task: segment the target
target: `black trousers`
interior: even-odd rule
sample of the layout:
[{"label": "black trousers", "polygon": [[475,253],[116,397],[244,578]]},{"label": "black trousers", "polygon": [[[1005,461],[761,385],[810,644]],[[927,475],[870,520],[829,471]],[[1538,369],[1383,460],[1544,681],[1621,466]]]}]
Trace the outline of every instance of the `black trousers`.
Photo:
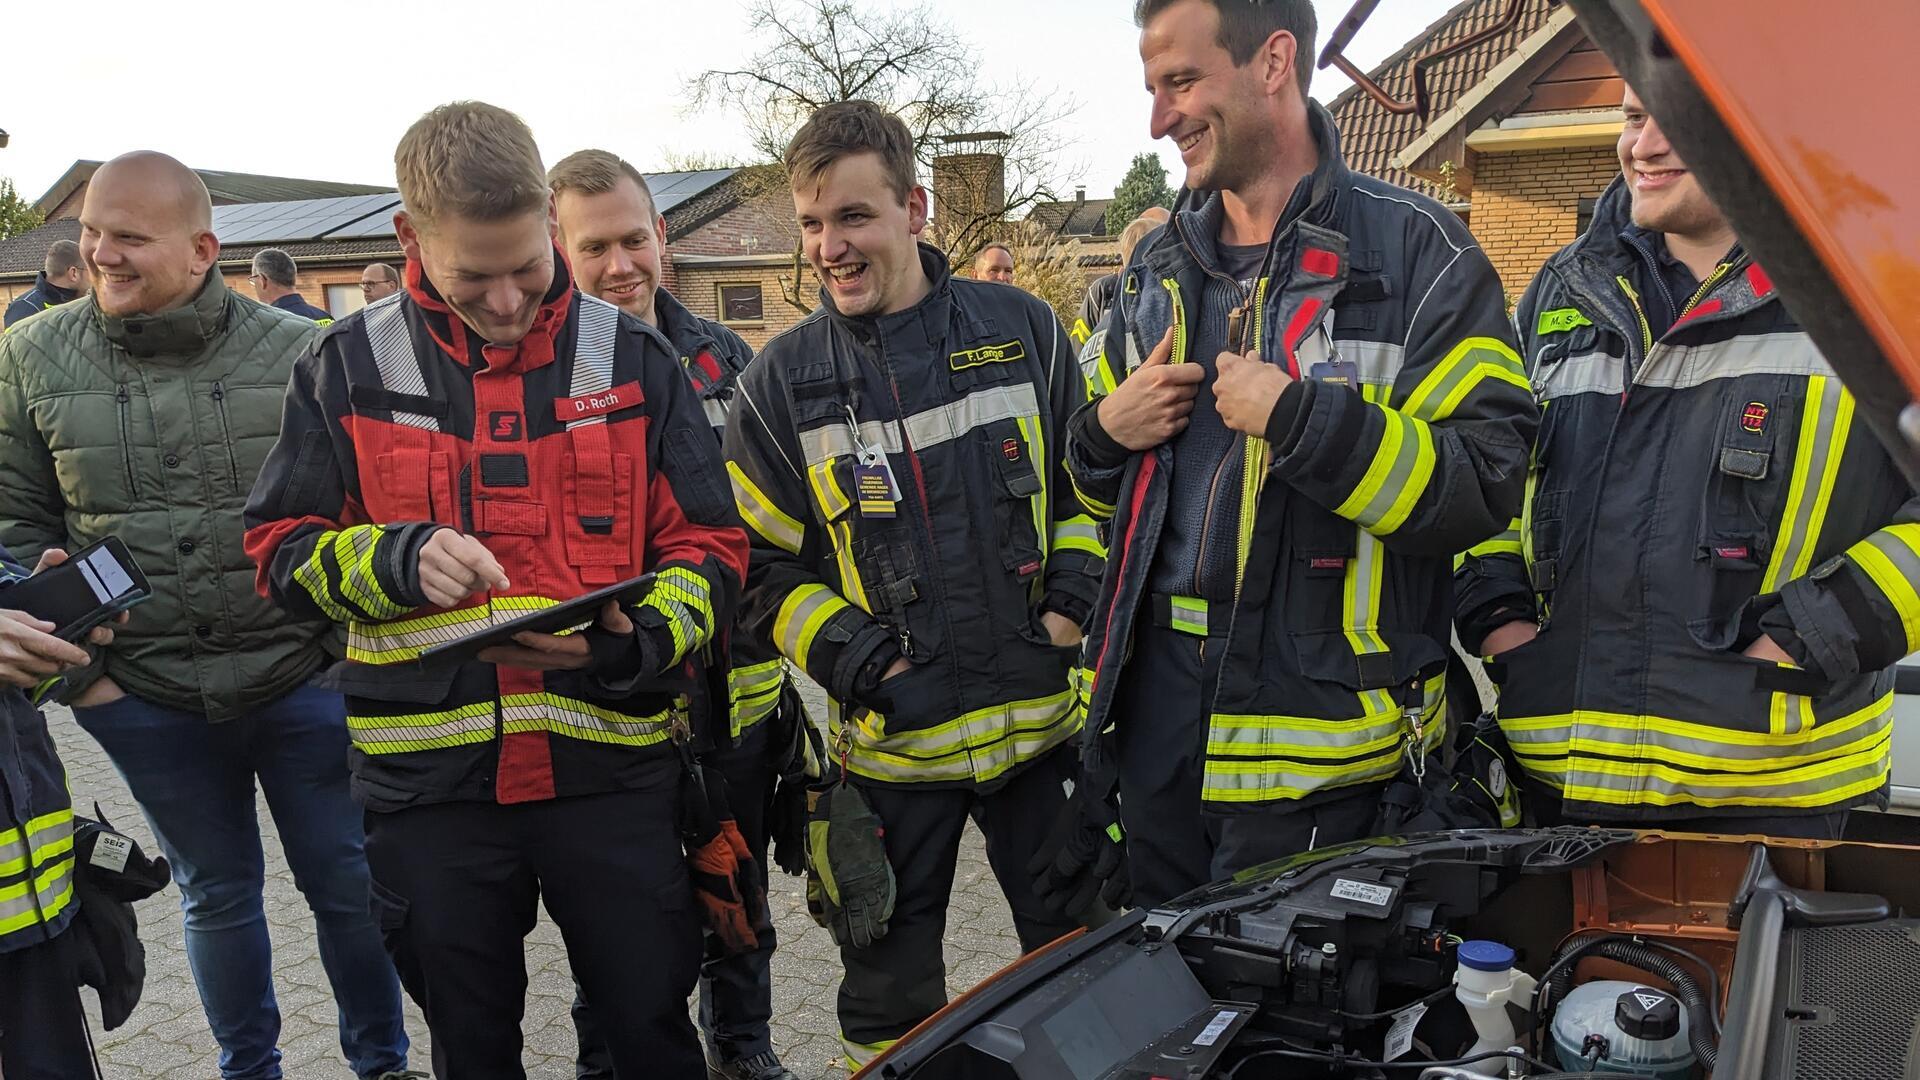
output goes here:
[{"label": "black trousers", "polygon": [[50,941],[0,953],[0,1074],[10,1080],[82,1080],[95,1074],[79,987],[73,932],[60,933]]},{"label": "black trousers", "polygon": [[947,1004],[943,947],[947,913],[964,825],[970,816],[984,835],[989,864],[1007,899],[1022,951],[1032,951],[1079,927],[1048,910],[1034,894],[1026,866],[1066,803],[1064,783],[1078,771],[1075,749],[1070,745],[1055,749],[993,791],[860,784],[885,829],[884,846],[896,879],[896,906],[885,936],[867,948],[841,947],[844,975],[838,995],[838,1017],[849,1054],[862,1062]]},{"label": "black trousers", "polygon": [[[777,942],[770,919],[767,926],[756,929],[758,949],[728,957],[714,934],[704,933],[705,949],[699,981],[700,1026],[717,1060],[732,1061],[772,1049],[769,1026],[772,1010],[771,961]],[[757,865],[763,890],[768,882],[768,814],[776,777],[767,742],[774,720],[770,717],[746,731],[737,746],[710,754],[706,760],[724,775],[735,817]],[[616,1075],[600,1026],[578,987],[572,1011],[578,1043],[575,1080],[609,1080]]]},{"label": "black trousers", "polygon": [[704,1064],[686,1005],[698,972],[701,930],[678,832],[679,786],[673,781],[660,788],[506,805],[468,802],[430,805],[367,815],[366,844],[376,915],[404,987],[422,1009],[432,1033],[435,1075],[462,1080],[523,1080],[521,1025],[527,984],[522,945],[542,903],[563,935],[575,981],[596,1005],[609,1054],[622,1075],[690,1079],[704,1076]]},{"label": "black trousers", "polygon": [[1371,784],[1301,803],[1277,802],[1233,813],[1204,812],[1201,793],[1208,726],[1225,645],[1224,639],[1205,639],[1166,628],[1143,626],[1137,629],[1133,652],[1123,670],[1114,703],[1121,811],[1135,905],[1149,908],[1253,866],[1315,848],[1361,839],[1370,834],[1384,785]]}]

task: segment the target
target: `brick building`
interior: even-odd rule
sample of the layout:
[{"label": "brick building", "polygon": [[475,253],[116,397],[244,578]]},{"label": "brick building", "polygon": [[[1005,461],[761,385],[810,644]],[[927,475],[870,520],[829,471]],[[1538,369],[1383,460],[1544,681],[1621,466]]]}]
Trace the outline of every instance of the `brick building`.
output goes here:
[{"label": "brick building", "polygon": [[[1342,93],[1329,106],[1340,128],[1349,166],[1440,199],[1466,220],[1499,273],[1510,297],[1516,299],[1546,258],[1585,230],[1594,201],[1618,172],[1613,149],[1624,120],[1619,108],[1624,85],[1609,61],[1585,38],[1568,7],[1546,0],[1524,0],[1516,24],[1483,42],[1425,67],[1430,104],[1429,120],[1391,112],[1358,85]],[[1382,90],[1401,101],[1412,100],[1414,62],[1434,51],[1496,25],[1509,0],[1464,0],[1369,73]]]},{"label": "brick building", "polygon": [[[390,228],[325,239],[295,231],[287,236],[248,242],[244,224],[266,212],[264,208],[306,207],[311,222],[343,218],[349,223],[399,203],[392,187],[197,169],[215,206],[216,234],[224,240],[218,264],[229,287],[251,296],[246,280],[253,254],[265,245],[285,248],[300,264],[299,290],[309,302],[340,314],[359,306],[358,278],[366,265],[379,260],[399,264],[400,254]],[[0,242],[0,304],[31,288],[49,246],[57,240],[79,240],[78,216],[89,182],[101,161],[76,161],[34,204],[47,220],[39,229]]]}]

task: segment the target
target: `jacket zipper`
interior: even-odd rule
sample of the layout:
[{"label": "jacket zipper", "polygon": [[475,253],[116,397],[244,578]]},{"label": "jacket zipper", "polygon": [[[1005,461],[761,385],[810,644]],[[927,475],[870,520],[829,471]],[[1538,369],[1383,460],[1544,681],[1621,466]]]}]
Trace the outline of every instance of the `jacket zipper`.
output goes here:
[{"label": "jacket zipper", "polygon": [[[1209,540],[1220,488],[1226,465],[1236,456],[1245,456],[1245,436],[1236,432],[1229,452],[1222,457],[1210,479],[1193,581],[1195,595],[1199,597],[1202,586],[1201,577],[1206,564]],[[1180,289],[1175,279],[1169,277],[1162,282],[1170,291],[1174,304],[1176,349],[1184,354],[1183,304]],[[1243,309],[1250,301],[1249,290],[1225,275],[1201,265],[1201,269],[1211,277],[1228,284],[1239,292]],[[1238,590],[1239,573],[1236,569],[1236,597]]]},{"label": "jacket zipper", "polygon": [[212,396],[220,423],[223,441],[230,468],[230,476],[237,492],[240,485],[236,456],[234,452],[232,436],[225,399],[224,387],[221,381],[213,383]]},{"label": "jacket zipper", "polygon": [[[933,566],[941,565],[930,509],[930,502],[919,458],[904,421],[906,415],[892,365],[885,359],[885,349],[875,349],[879,362],[886,372],[890,393],[895,409],[896,423],[901,433],[903,448],[911,465],[916,489],[919,495],[919,505],[929,548],[933,556]],[[897,635],[904,656],[911,662],[915,656],[914,643],[903,616],[902,625],[897,628]]]},{"label": "jacket zipper", "polygon": [[[1262,437],[1245,439],[1240,515],[1236,551],[1234,599],[1236,606],[1241,594],[1259,496],[1265,477],[1265,441]],[[1264,276],[1256,282],[1253,299],[1254,309],[1250,350],[1257,353],[1263,348],[1263,315],[1269,278]]]},{"label": "jacket zipper", "polygon": [[136,501],[141,498],[141,494],[130,444],[130,394],[125,383],[116,385],[116,401],[118,405],[123,462],[131,494]]}]

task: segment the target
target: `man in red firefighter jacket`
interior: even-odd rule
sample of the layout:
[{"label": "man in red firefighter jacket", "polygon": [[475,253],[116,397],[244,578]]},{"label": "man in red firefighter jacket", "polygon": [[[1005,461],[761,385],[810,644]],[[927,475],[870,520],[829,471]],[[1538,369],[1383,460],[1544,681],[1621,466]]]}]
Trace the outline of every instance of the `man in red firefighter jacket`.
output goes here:
[{"label": "man in red firefighter jacket", "polygon": [[[347,626],[348,661],[334,675],[347,695],[354,791],[368,809],[367,852],[380,924],[405,986],[427,1015],[438,1076],[520,1077],[520,1024],[526,983],[521,944],[542,902],[565,936],[575,977],[602,1014],[614,1067],[623,1075],[695,1076],[704,1066],[685,1004],[698,972],[701,945],[694,887],[682,850],[682,737],[688,676],[719,650],[743,578],[747,551],[713,435],[672,349],[655,330],[578,291],[551,240],[551,199],[532,135],[516,116],[491,106],[464,101],[431,111],[402,137],[395,164],[406,208],[395,221],[407,259],[405,290],[329,327],[294,371],[280,437],[251,496],[247,538],[263,590],[294,610],[318,611]],[[658,580],[640,604],[604,608],[597,623],[573,634],[528,634],[461,664],[415,662],[432,644],[649,572]]]}]

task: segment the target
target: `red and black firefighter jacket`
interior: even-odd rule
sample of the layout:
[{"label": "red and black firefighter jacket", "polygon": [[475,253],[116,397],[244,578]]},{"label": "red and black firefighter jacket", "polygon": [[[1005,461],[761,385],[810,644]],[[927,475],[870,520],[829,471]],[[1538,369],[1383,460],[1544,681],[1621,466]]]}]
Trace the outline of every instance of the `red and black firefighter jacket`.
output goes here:
[{"label": "red and black firefighter jacket", "polygon": [[[491,345],[468,330],[411,262],[405,290],[327,328],[293,372],[279,441],[263,468],[247,508],[247,549],[259,567],[258,588],[295,611],[317,611],[347,626],[349,659],[334,675],[347,697],[354,791],[371,810],[453,800],[527,801],[653,785],[672,775],[676,695],[654,675],[701,660],[730,618],[744,577],[747,552],[713,436],[676,354],[660,333],[599,300],[579,294],[557,252],[556,275],[530,332],[516,345]],[[413,661],[431,645],[650,571],[659,576],[651,596],[630,611],[637,633],[624,639],[590,628],[595,663],[583,671],[535,672],[474,661],[431,668]],[[439,528],[457,528],[481,539],[506,571],[511,586],[444,609],[427,605],[417,577],[418,551]]]}]

